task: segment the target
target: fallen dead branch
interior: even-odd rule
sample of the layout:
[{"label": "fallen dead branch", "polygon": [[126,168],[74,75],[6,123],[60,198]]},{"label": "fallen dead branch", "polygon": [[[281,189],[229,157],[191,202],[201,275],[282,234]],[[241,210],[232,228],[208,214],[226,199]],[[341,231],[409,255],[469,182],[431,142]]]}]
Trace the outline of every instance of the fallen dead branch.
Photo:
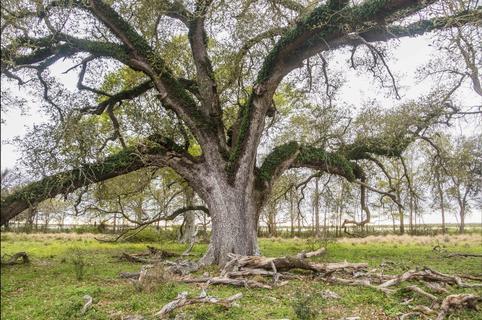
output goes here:
[{"label": "fallen dead branch", "polygon": [[227,272],[239,270],[242,268],[273,270],[273,264],[277,271],[288,271],[294,269],[299,269],[312,271],[325,274],[340,271],[350,271],[367,268],[368,264],[366,263],[350,263],[346,262],[338,263],[313,263],[297,257],[289,257],[271,258],[260,256],[242,256],[233,254],[229,254],[232,260],[228,262],[223,270],[222,274]]},{"label": "fallen dead branch", "polygon": [[92,307],[93,299],[90,295],[84,295],[83,300],[84,298],[84,304],[80,312],[81,315],[85,314],[88,310]]},{"label": "fallen dead branch", "polygon": [[402,289],[404,290],[411,291],[419,294],[428,298],[433,301],[437,301],[440,300],[436,296],[429,293],[425,291],[419,287],[415,285],[412,285]]},{"label": "fallen dead branch", "polygon": [[451,311],[457,308],[463,308],[463,307],[475,310],[477,310],[477,303],[482,301],[482,298],[471,294],[456,294],[454,295],[450,295],[446,297],[443,301],[438,314],[436,320],[443,320]]},{"label": "fallen dead branch", "polygon": [[461,274],[463,275],[457,275],[461,278],[472,280],[478,281],[482,281],[482,276],[478,276],[468,275]]},{"label": "fallen dead branch", "polygon": [[[187,283],[200,283],[204,289],[211,285],[229,285],[248,288],[261,288],[270,289],[284,285],[288,281],[278,281],[282,279],[303,279],[307,274],[292,275],[288,271],[295,269],[310,271],[315,273],[319,279],[336,284],[367,287],[388,294],[396,292],[398,286],[405,282],[417,281],[436,293],[448,293],[446,287],[455,286],[462,288],[482,287],[482,283],[465,282],[461,279],[479,280],[478,276],[452,275],[442,273],[426,267],[410,270],[398,275],[391,275],[383,274],[383,268],[367,270],[367,263],[351,263],[347,262],[329,263],[317,263],[309,261],[308,258],[323,254],[324,248],[311,252],[303,252],[294,256],[274,257],[230,255],[231,260],[225,265],[218,276],[210,276],[206,272],[202,277],[194,278],[185,276],[199,269],[199,264],[189,260],[172,261],[166,260],[157,262],[154,266],[163,266],[169,276],[176,281]],[[479,298],[472,295],[454,295],[446,297],[441,304],[442,299],[423,288],[412,284],[400,289],[413,292],[420,296],[428,298],[432,303],[430,307],[421,305],[413,306],[409,305],[417,299],[413,296],[405,303],[410,312],[399,315],[399,319],[408,319],[414,316],[428,319],[437,314],[437,320],[443,319],[452,309],[464,306],[470,308],[474,307]],[[225,299],[220,299],[203,295],[197,298],[188,299],[187,293],[181,293],[176,299],[163,307],[156,315],[162,317],[177,308],[196,303],[212,303],[227,306],[233,301],[232,297]],[[143,277],[149,276],[150,268],[143,268],[140,273],[127,272],[119,273],[121,278],[134,279],[130,281],[141,283]],[[133,256],[143,262],[152,256],[157,254],[162,255],[161,251],[150,249],[148,258],[139,254]],[[267,281],[259,280],[260,276],[273,278]],[[341,277],[336,273],[343,273]]]},{"label": "fallen dead branch", "polygon": [[456,257],[482,257],[482,254],[465,253],[450,253],[452,254],[447,254],[446,258],[447,257],[449,258]]},{"label": "fallen dead branch", "polygon": [[456,276],[449,275],[438,272],[426,267],[421,270],[410,270],[398,276],[379,285],[379,287],[383,288],[387,288],[396,285],[400,284],[402,282],[410,280],[424,280],[428,282],[440,282],[459,286],[465,288],[478,287],[482,287],[482,283],[466,283],[462,281],[460,277]]},{"label": "fallen dead branch", "polygon": [[[14,254],[7,260],[2,259],[1,264],[2,265],[6,266],[7,265],[26,264],[30,263],[30,260],[26,252],[18,252]],[[4,257],[7,256],[6,254]]]},{"label": "fallen dead branch", "polygon": [[412,312],[405,313],[398,316],[398,319],[401,320],[412,319],[414,317],[424,316],[421,313],[412,311]]},{"label": "fallen dead branch", "polygon": [[386,294],[392,293],[394,291],[393,290],[386,288],[385,288],[372,284],[370,280],[366,279],[345,279],[337,277],[332,276],[326,279],[326,281],[333,283],[346,285],[355,286],[363,286],[377,290],[382,292]]},{"label": "fallen dead branch", "polygon": [[140,272],[120,272],[119,275],[120,278],[127,279],[138,279],[140,275]]},{"label": "fallen dead branch", "polygon": [[273,289],[270,285],[253,280],[241,278],[237,278],[219,277],[204,277],[202,278],[186,278],[180,281],[187,283],[206,283],[206,285],[220,285],[218,284],[230,285],[249,288],[258,288]]},{"label": "fallen dead branch", "polygon": [[424,285],[428,287],[431,290],[436,293],[448,293],[448,291],[447,289],[443,287],[444,283],[433,282],[429,282],[423,281]]},{"label": "fallen dead branch", "polygon": [[124,252],[121,256],[120,259],[123,260],[130,262],[137,263],[150,263],[148,264],[159,262],[163,260],[161,259],[152,259],[146,258],[136,255],[128,254]]},{"label": "fallen dead branch", "polygon": [[188,305],[197,304],[213,304],[222,306],[226,308],[232,307],[236,301],[242,298],[242,293],[236,294],[227,298],[219,298],[208,296],[203,290],[200,296],[196,298],[188,298],[188,292],[182,292],[178,295],[176,299],[163,306],[161,310],[154,315],[160,318],[164,318],[171,312],[176,309],[181,308]]},{"label": "fallen dead branch", "polygon": [[147,250],[146,252],[131,254],[125,253],[127,252],[122,253],[119,259],[137,263],[156,263],[172,257],[179,257],[180,254],[172,252],[162,250],[151,246],[147,246]]},{"label": "fallen dead branch", "polygon": [[166,270],[174,274],[185,276],[186,275],[196,271],[200,268],[200,265],[196,262],[190,260],[186,260],[172,261],[167,260],[162,263],[167,266]]},{"label": "fallen dead branch", "polygon": [[314,251],[308,252],[304,252],[298,253],[296,257],[300,259],[310,258],[312,257],[319,256],[325,253],[326,251],[326,249],[322,247],[322,248],[319,249]]},{"label": "fallen dead branch", "polygon": [[418,312],[422,314],[430,316],[432,315],[436,315],[437,313],[436,311],[426,306],[422,305],[416,305],[418,306],[411,307],[411,310]]}]

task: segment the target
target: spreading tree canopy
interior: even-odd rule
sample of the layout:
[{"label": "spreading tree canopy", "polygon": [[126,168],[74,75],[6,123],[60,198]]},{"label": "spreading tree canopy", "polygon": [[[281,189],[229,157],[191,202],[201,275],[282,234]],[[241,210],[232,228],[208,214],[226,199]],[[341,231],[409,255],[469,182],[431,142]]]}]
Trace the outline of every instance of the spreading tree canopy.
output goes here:
[{"label": "spreading tree canopy", "polygon": [[[366,204],[366,189],[378,191],[369,185],[363,166],[369,160],[384,170],[379,157],[399,157],[408,145],[416,139],[424,139],[427,131],[433,126],[447,123],[462,110],[448,99],[464,80],[472,81],[475,89],[480,89],[477,64],[477,45],[471,42],[478,34],[482,12],[476,1],[399,0],[325,1],[269,0],[224,1],[220,0],[126,1],[73,0],[60,1],[2,1],[2,43],[1,74],[40,96],[51,119],[48,124],[36,126],[25,143],[25,153],[38,180],[26,184],[1,199],[1,225],[31,206],[60,194],[67,194],[79,188],[148,167],[170,167],[186,180],[207,205],[212,219],[212,240],[204,259],[206,263],[225,263],[229,253],[249,255],[257,253],[256,230],[260,212],[277,178],[291,168],[306,168],[341,176],[361,186],[361,205],[369,222],[369,210]],[[455,84],[441,94],[432,94],[388,110],[372,108],[361,114],[357,120],[335,128],[335,134],[324,134],[323,125],[314,129],[319,139],[274,141],[275,147],[261,158],[260,145],[274,120],[285,114],[277,109],[279,101],[292,112],[306,112],[309,108],[298,109],[300,97],[320,108],[337,109],[334,95],[342,80],[330,79],[328,54],[337,51],[347,53],[346,67],[369,72],[399,98],[396,79],[387,62],[388,44],[392,39],[418,36],[428,32],[460,34],[451,61],[461,61],[464,67],[451,74]],[[54,71],[68,62],[65,74],[77,76],[76,90],[72,91],[62,86],[65,76]],[[309,98],[313,82],[324,82],[322,102],[316,102]],[[319,118],[326,117],[333,127],[337,117],[321,111]],[[10,103],[20,102],[11,97]]]}]

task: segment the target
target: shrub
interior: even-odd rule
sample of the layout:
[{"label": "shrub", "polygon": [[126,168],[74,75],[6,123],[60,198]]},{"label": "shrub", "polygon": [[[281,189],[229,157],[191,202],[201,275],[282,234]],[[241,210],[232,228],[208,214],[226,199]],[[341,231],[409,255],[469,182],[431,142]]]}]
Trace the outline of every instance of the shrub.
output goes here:
[{"label": "shrub", "polygon": [[296,316],[296,319],[303,320],[310,320],[315,319],[319,312],[314,302],[314,298],[309,294],[297,293],[292,303],[293,310]]},{"label": "shrub", "polygon": [[132,230],[126,233],[124,237],[125,241],[130,242],[156,242],[169,241],[173,241],[177,240],[178,232],[178,227],[172,227],[168,229],[163,229],[157,230],[153,227],[148,227],[140,231],[136,230]]},{"label": "shrub", "polygon": [[97,226],[78,226],[74,228],[73,231],[74,232],[78,234],[91,233],[99,233],[99,228],[98,230]]},{"label": "shrub", "polygon": [[74,249],[72,253],[72,261],[76,278],[79,281],[83,280],[85,273],[85,268],[86,264],[84,254],[81,250],[77,249]]},{"label": "shrub", "polygon": [[160,237],[158,232],[153,228],[146,228],[140,231],[136,230],[132,230],[126,233],[124,237],[125,241],[130,242],[156,242],[160,241]]}]

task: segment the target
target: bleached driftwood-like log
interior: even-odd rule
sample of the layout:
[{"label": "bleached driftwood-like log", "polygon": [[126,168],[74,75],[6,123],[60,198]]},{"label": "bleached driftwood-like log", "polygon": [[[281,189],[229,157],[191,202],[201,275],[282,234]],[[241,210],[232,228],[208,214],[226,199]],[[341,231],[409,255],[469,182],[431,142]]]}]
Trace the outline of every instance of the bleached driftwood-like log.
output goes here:
[{"label": "bleached driftwood-like log", "polygon": [[270,285],[260,282],[253,280],[241,278],[214,277],[204,277],[202,278],[186,278],[181,280],[182,282],[189,283],[206,283],[206,285],[217,285],[221,284],[230,285],[241,287],[252,288],[258,288],[273,289]]},{"label": "bleached driftwood-like log", "polygon": [[423,281],[424,285],[430,289],[432,291],[436,293],[448,293],[448,290],[443,287],[444,283],[434,282],[429,282]]},{"label": "bleached driftwood-like log", "polygon": [[167,260],[162,263],[167,266],[166,270],[174,274],[181,275],[183,276],[191,273],[197,271],[200,267],[199,263],[192,261],[188,260],[172,261]]},{"label": "bleached driftwood-like log", "polygon": [[337,277],[332,276],[326,279],[329,282],[346,285],[355,286],[363,286],[377,290],[387,294],[393,293],[394,291],[390,289],[382,287],[372,284],[370,280],[368,279],[345,279]]},{"label": "bleached driftwood-like log", "polygon": [[310,258],[312,257],[319,256],[325,253],[326,251],[326,249],[322,247],[322,248],[319,249],[314,251],[308,252],[302,252],[297,254],[296,257],[300,259]]},{"label": "bleached driftwood-like log", "polygon": [[416,305],[416,306],[409,308],[413,311],[418,312],[422,314],[430,316],[432,315],[436,315],[437,313],[436,311],[426,306],[422,305]]},{"label": "bleached driftwood-like log", "polygon": [[457,308],[464,307],[471,309],[477,310],[477,303],[482,301],[482,298],[471,294],[457,294],[453,295],[448,295],[443,301],[438,314],[436,320],[443,320],[452,310]]},{"label": "bleached driftwood-like log", "polygon": [[188,292],[182,292],[178,295],[176,299],[168,303],[162,307],[160,311],[155,314],[155,316],[160,318],[164,318],[171,312],[176,309],[181,308],[188,305],[197,304],[213,304],[222,306],[228,308],[233,306],[234,302],[242,298],[242,293],[238,293],[234,295],[227,298],[219,298],[213,297],[206,295],[203,291],[199,297],[195,298],[188,298]]},{"label": "bleached driftwood-like log", "polygon": [[346,262],[338,263],[313,263],[297,257],[287,257],[271,258],[260,256],[243,256],[232,254],[230,254],[231,261],[228,262],[223,270],[224,274],[231,271],[239,270],[242,268],[249,268],[269,270],[273,270],[273,264],[278,272],[287,271],[294,269],[300,269],[312,271],[320,273],[332,273],[336,271],[352,271],[367,268],[368,264],[366,263],[350,263]]},{"label": "bleached driftwood-like log", "polygon": [[433,270],[426,267],[421,270],[410,270],[398,276],[379,285],[382,288],[386,288],[400,284],[402,282],[410,280],[424,280],[430,282],[440,282],[455,285],[466,288],[473,287],[482,287],[482,283],[466,283],[462,281],[460,277],[444,274]]},{"label": "bleached driftwood-like log", "polygon": [[437,301],[439,300],[438,297],[435,296],[425,291],[419,287],[415,285],[414,285],[404,288],[404,290],[412,291],[428,298],[433,301]]}]

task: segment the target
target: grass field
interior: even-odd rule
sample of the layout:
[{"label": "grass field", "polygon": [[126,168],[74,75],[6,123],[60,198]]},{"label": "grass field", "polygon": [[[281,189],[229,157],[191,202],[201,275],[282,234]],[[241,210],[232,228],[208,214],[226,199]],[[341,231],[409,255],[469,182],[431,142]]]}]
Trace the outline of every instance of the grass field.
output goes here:
[{"label": "grass field", "polygon": [[[18,319],[122,319],[129,315],[142,315],[148,320],[166,303],[175,298],[180,291],[187,291],[196,296],[200,293],[200,285],[175,283],[168,280],[155,284],[148,290],[139,292],[128,280],[118,279],[120,271],[139,271],[141,265],[121,261],[116,257],[123,252],[139,252],[145,250],[146,245],[152,245],[169,251],[182,252],[186,246],[172,242],[158,243],[101,243],[95,240],[92,235],[58,234],[24,234],[2,233],[1,249],[3,255],[25,250],[31,258],[31,264],[1,267],[1,318],[5,320]],[[413,296],[401,291],[388,296],[369,288],[332,285],[309,278],[305,280],[290,280],[287,285],[270,290],[264,289],[249,289],[224,286],[209,287],[208,294],[218,297],[226,297],[239,292],[244,293],[239,306],[227,309],[215,306],[196,305],[182,309],[177,313],[186,313],[188,319],[297,319],[304,310],[316,314],[316,319],[341,319],[345,317],[358,316],[362,319],[396,319],[397,314],[409,311],[405,305],[400,304],[404,295]],[[400,273],[414,267],[428,266],[441,272],[482,275],[482,258],[446,258],[431,249],[437,244],[449,252],[482,253],[482,236],[478,235],[444,237],[411,237],[405,236],[369,237],[361,239],[342,239],[335,243],[327,243],[328,253],[313,260],[331,262],[345,261],[354,262],[368,262],[371,267],[376,268],[385,260],[393,261],[396,265],[387,272]],[[303,250],[313,250],[324,244],[312,240],[290,239],[260,239],[261,253],[266,256],[278,256],[295,254]],[[450,319],[482,319],[482,313],[464,310],[455,312]],[[79,315],[86,293],[94,298],[93,308],[83,315]],[[319,293],[326,289],[336,292],[341,298],[336,300],[326,300]],[[482,294],[480,289],[454,289],[450,292],[462,292]],[[206,247],[202,245],[196,245],[193,251],[195,255],[201,256]],[[414,296],[420,304],[427,304],[427,299]],[[206,270],[213,275],[217,274],[215,268]]]}]

